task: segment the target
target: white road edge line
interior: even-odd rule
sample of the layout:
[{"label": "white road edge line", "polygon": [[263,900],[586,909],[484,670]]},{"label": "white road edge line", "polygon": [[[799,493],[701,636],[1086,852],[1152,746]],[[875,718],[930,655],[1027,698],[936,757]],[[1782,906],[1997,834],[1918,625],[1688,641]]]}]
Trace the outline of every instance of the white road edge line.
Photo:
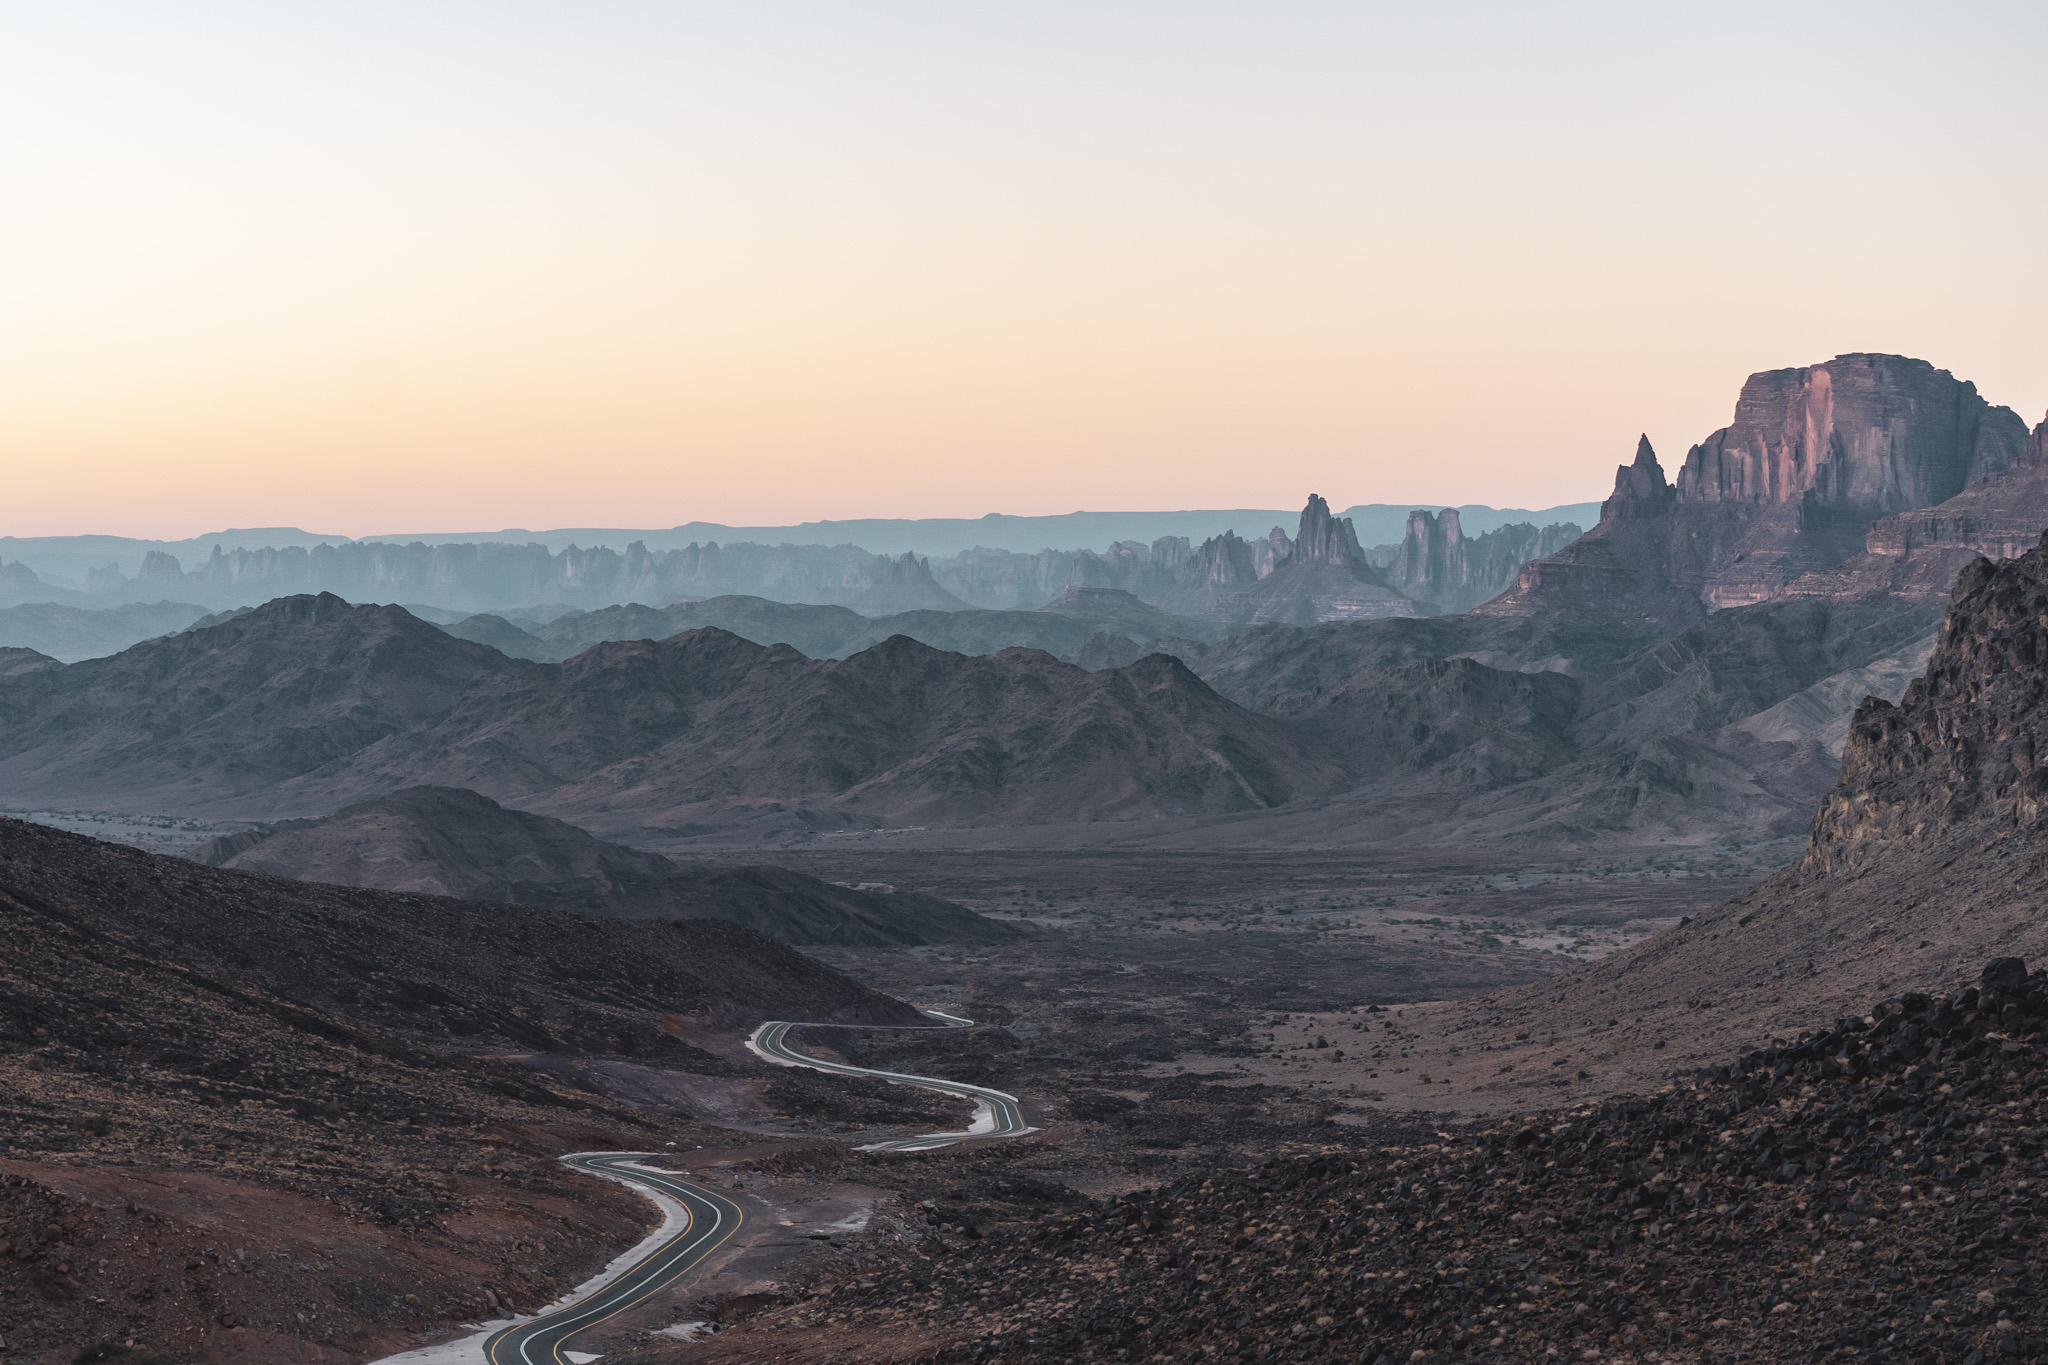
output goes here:
[{"label": "white road edge line", "polygon": [[[999,1126],[994,1104],[1005,1103],[1021,1111],[1021,1101],[1014,1095],[967,1083],[859,1067],[817,1059],[803,1060],[769,1051],[761,1042],[762,1035],[773,1028],[781,1030],[772,1041],[780,1043],[781,1036],[794,1027],[892,1027],[856,1025],[807,1025],[797,1021],[768,1020],[760,1025],[745,1040],[749,1052],[774,1065],[817,1070],[830,1074],[875,1076],[888,1082],[973,1099],[976,1106],[969,1126],[965,1131],[922,1134],[916,1137],[862,1146],[856,1150],[927,1151],[946,1146],[963,1139],[995,1133]],[[920,1011],[957,1027],[971,1026],[973,1021],[928,1009]],[[1027,1125],[1009,1136],[1022,1136],[1039,1130]]]},{"label": "white road edge line", "polygon": [[[681,1204],[672,1197],[613,1172],[576,1168],[579,1174],[594,1175],[620,1182],[654,1203],[663,1213],[663,1223],[641,1242],[612,1260],[602,1272],[532,1315],[519,1315],[484,1323],[478,1332],[452,1341],[381,1358],[368,1365],[489,1365],[483,1351],[485,1343],[500,1331],[577,1305],[604,1289],[639,1265],[686,1226],[689,1216]],[[581,1152],[560,1157],[565,1164],[575,1158],[613,1154],[605,1152]],[[675,1175],[642,1166],[651,1173]]]}]

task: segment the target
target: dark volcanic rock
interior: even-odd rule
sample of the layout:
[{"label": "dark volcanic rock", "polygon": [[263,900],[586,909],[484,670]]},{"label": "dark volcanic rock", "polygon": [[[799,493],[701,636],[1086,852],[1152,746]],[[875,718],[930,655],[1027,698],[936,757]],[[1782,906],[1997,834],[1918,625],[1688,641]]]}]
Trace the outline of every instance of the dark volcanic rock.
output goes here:
[{"label": "dark volcanic rock", "polygon": [[2031,850],[2041,839],[2048,768],[2036,755],[2048,697],[2048,536],[2021,557],[1995,565],[1982,558],[1959,576],[1941,637],[1925,675],[1910,686],[1898,706],[1872,698],[1857,710],[1838,783],[1814,822],[1806,868],[1826,874],[1867,867],[1896,872],[1938,850],[1960,845],[1975,860],[2006,848]]},{"label": "dark volcanic rock", "polygon": [[1017,930],[939,898],[920,894],[851,889],[778,867],[679,866],[662,856],[603,841],[566,822],[506,808],[470,790],[417,786],[346,808],[323,820],[284,822],[267,830],[225,836],[196,858],[204,863],[302,880],[539,907],[610,918],[722,919],[792,944],[884,945],[998,941],[1015,937]]},{"label": "dark volcanic rock", "polygon": [[1735,422],[1691,449],[1675,483],[1667,485],[1645,439],[1632,466],[1624,467],[1596,529],[1555,556],[1527,565],[1512,590],[1480,609],[1504,615],[1553,608],[1639,615],[1679,626],[1711,609],[1768,600],[1805,573],[1830,569],[1865,548],[1866,530],[1879,518],[1935,506],[2008,469],[2026,453],[2027,431],[2016,413],[1986,404],[1971,385],[1918,360],[1854,353],[1819,366],[1752,374],[1738,400]]},{"label": "dark volcanic rock", "polygon": [[905,1306],[965,1338],[924,1358],[945,1361],[1182,1360],[1220,1351],[1225,1358],[1375,1363],[1454,1359],[2036,1360],[2048,1355],[2044,1268],[2032,1245],[2048,1206],[2042,1122],[2048,1119],[2048,981],[2005,963],[1950,996],[1898,995],[1829,1023],[1825,1018],[1674,1088],[1495,1124],[1332,1129],[1320,1143],[1245,1170],[1220,1170],[1073,1208],[1014,1206],[971,1238],[939,1238],[851,1276],[790,1316],[790,1326],[830,1319],[846,1331],[899,1319]]}]

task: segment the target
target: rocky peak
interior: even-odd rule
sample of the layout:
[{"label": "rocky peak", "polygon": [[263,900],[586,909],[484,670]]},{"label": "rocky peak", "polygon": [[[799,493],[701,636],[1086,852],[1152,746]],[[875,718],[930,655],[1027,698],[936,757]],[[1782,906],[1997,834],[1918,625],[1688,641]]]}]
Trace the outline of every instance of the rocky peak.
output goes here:
[{"label": "rocky peak", "polygon": [[136,581],[146,583],[182,584],[184,576],[180,562],[175,556],[165,552],[151,550],[144,555]]},{"label": "rocky peak", "polygon": [[1333,517],[1327,502],[1319,495],[1311,494],[1301,515],[1299,527],[1290,558],[1311,562],[1331,563],[1367,569],[1367,561],[1350,519]]},{"label": "rocky peak", "polygon": [[1804,502],[1869,509],[1872,516],[1929,506],[1956,495],[1971,483],[2002,471],[2020,457],[2027,443],[2025,424],[2011,410],[1986,404],[1972,384],[1921,360],[1883,354],[1847,354],[1820,365],[1753,373],[1743,386],[1733,422],[1690,450],[1676,482],[1680,501],[1794,505]]},{"label": "rocky peak", "polygon": [[1272,573],[1277,566],[1291,557],[1295,544],[1286,534],[1283,528],[1274,526],[1266,536],[1252,545],[1256,576],[1262,578]]},{"label": "rocky peak", "polygon": [[1602,521],[1636,519],[1655,515],[1671,506],[1677,495],[1667,480],[1647,435],[1641,435],[1633,463],[1618,467],[1613,493],[1603,505]]}]

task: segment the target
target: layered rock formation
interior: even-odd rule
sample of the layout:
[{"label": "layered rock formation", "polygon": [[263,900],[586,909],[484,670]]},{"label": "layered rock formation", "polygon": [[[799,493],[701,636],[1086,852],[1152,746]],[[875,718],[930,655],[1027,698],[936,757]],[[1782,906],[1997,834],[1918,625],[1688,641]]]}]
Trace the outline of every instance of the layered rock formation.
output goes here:
[{"label": "layered rock formation", "polygon": [[1976,482],[2002,473],[2024,457],[2028,438],[2024,423],[2009,410],[1988,405],[1971,385],[1916,359],[1853,353],[1818,366],[1752,374],[1738,401],[1735,422],[1690,449],[1676,482],[1669,485],[1645,438],[1633,464],[1620,470],[1598,527],[1560,553],[1526,566],[1513,588],[1481,610],[1509,615],[1552,608],[1623,613],[1675,626],[1717,608],[1769,600],[1806,573],[1833,568],[1861,550],[1874,519],[1942,504]]},{"label": "layered rock formation", "polygon": [[1995,560],[2014,558],[2031,549],[2048,523],[2048,427],[2046,420],[2031,434],[2024,454],[2005,472],[1986,478],[1937,506],[1880,518],[1866,532],[1863,552],[1832,568],[1808,573],[1785,587],[1783,595],[1836,597],[1877,593],[1933,601],[1946,601],[1958,573],[1980,556]]},{"label": "layered rock formation", "polygon": [[287,822],[217,840],[195,859],[213,865],[313,882],[529,906],[608,918],[722,919],[786,943],[872,946],[999,941],[1017,936],[1011,927],[930,895],[849,889],[779,867],[681,866],[656,854],[608,842],[566,822],[503,807],[471,790],[417,786],[345,808],[324,819]]},{"label": "layered rock formation", "polygon": [[1512,583],[1523,564],[1556,553],[1583,533],[1580,527],[1570,522],[1538,528],[1530,523],[1514,523],[1474,537],[1465,536],[1457,509],[1446,508],[1436,515],[1422,509],[1410,512],[1406,536],[1395,552],[1385,575],[1390,586],[1439,612],[1462,612],[1492,598]]}]

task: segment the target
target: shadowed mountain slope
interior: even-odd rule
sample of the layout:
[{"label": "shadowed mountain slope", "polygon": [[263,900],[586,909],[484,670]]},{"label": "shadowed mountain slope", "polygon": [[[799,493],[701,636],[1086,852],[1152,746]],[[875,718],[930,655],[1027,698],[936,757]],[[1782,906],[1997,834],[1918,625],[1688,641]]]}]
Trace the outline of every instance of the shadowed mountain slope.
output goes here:
[{"label": "shadowed mountain slope", "polygon": [[284,822],[261,831],[226,836],[198,855],[199,862],[302,880],[533,906],[608,918],[721,919],[792,944],[882,945],[996,941],[1016,937],[1017,930],[934,896],[846,888],[779,867],[680,866],[661,856],[604,841],[562,821],[505,808],[470,790],[417,786],[345,808],[322,820]]},{"label": "shadowed mountain slope", "polygon": [[1251,811],[1342,788],[1345,776],[1286,725],[1225,702],[1176,660],[1156,655],[1125,668],[1089,673],[1029,649],[964,658],[898,636],[844,660],[819,660],[715,630],[598,646],[558,665],[525,662],[450,636],[394,607],[354,607],[327,596],[283,599],[208,629],[147,642],[112,658],[17,676],[0,684],[0,780],[17,799],[124,804],[255,817],[317,813],[409,785],[465,786],[549,814],[630,827],[808,814],[829,824],[1100,820]]}]

